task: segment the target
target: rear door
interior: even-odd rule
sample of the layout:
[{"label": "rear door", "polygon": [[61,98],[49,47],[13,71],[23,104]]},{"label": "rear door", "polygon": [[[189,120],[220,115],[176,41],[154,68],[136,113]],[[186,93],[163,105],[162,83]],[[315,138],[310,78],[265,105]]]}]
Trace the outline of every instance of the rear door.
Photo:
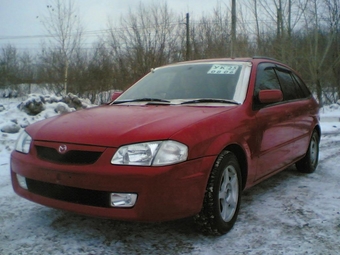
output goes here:
[{"label": "rear door", "polygon": [[311,98],[311,94],[300,78],[295,74],[291,71],[281,66],[276,66],[276,72],[278,77],[284,94],[285,101],[287,101],[287,107],[290,107],[291,119],[295,122],[291,129],[291,134],[294,141],[294,145],[292,149],[292,153],[295,159],[305,154],[309,143],[311,132],[313,128],[315,103]]}]

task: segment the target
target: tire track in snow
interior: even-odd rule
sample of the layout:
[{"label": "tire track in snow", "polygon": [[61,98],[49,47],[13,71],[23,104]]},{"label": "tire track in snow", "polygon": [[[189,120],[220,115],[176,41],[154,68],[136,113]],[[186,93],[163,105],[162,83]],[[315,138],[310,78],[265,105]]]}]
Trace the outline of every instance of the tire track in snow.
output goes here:
[{"label": "tire track in snow", "polygon": [[340,145],[340,140],[330,140],[328,136],[325,140],[325,138],[322,138],[320,145],[320,154],[319,163],[321,163],[335,157],[340,157],[340,149],[339,151]]}]

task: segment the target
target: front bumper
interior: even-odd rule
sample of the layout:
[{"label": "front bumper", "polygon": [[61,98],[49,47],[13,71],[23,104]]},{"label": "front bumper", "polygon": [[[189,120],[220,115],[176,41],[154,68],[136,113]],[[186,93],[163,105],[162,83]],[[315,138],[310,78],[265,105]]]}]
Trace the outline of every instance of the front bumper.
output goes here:
[{"label": "front bumper", "polygon": [[[41,160],[31,153],[27,155],[14,151],[11,156],[11,176],[13,189],[19,195],[31,201],[47,206],[93,216],[111,218],[121,220],[130,220],[156,222],[170,220],[192,216],[200,211],[202,204],[207,182],[215,157],[211,156],[180,163],[175,165],[159,167],[119,166],[109,164],[115,149],[107,149],[95,163],[90,165],[70,165],[53,163]],[[57,196],[46,196],[35,190],[22,188],[18,183],[17,174],[21,175],[34,182],[45,185],[46,189],[53,189],[60,186],[71,197],[80,190],[95,201],[97,194],[124,193],[134,193],[138,195],[136,203],[132,208],[115,208],[94,203],[89,203],[76,199],[63,199]],[[102,196],[98,196],[98,200],[106,200]]]}]

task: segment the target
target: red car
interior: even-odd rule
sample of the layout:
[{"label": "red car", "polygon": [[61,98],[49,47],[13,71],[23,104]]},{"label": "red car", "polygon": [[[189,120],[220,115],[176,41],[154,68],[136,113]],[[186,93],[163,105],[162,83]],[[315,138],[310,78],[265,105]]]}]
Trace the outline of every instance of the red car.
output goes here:
[{"label": "red car", "polygon": [[15,149],[11,155],[11,174],[14,191],[20,196],[43,205],[84,214],[121,220],[149,221],[158,222],[193,216],[203,231],[215,234],[223,234],[230,230],[235,222],[239,211],[241,192],[293,164],[302,172],[312,173],[316,168],[318,163],[320,132],[318,105],[302,80],[291,68],[272,59],[254,57],[235,59],[214,59],[185,62],[152,69],[150,73],[123,93],[110,104],[54,117],[28,126],[18,139]]}]

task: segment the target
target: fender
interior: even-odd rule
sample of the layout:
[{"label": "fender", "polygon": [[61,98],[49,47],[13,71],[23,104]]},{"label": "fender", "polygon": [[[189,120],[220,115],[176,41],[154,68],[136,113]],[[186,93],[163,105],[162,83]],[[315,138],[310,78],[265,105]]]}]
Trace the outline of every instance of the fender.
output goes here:
[{"label": "fender", "polygon": [[247,176],[247,181],[245,185],[245,187],[246,187],[250,186],[253,182],[255,178],[256,174],[256,171],[251,171],[251,170],[256,168],[256,164],[257,158],[253,156],[249,145],[245,139],[243,138],[246,136],[242,136],[236,135],[232,133],[224,133],[214,139],[208,147],[206,151],[206,155],[213,155],[217,157],[223,150],[227,148],[232,146],[236,146],[240,148],[243,152],[245,156],[247,162],[240,162],[241,164],[245,164],[246,168]]}]

